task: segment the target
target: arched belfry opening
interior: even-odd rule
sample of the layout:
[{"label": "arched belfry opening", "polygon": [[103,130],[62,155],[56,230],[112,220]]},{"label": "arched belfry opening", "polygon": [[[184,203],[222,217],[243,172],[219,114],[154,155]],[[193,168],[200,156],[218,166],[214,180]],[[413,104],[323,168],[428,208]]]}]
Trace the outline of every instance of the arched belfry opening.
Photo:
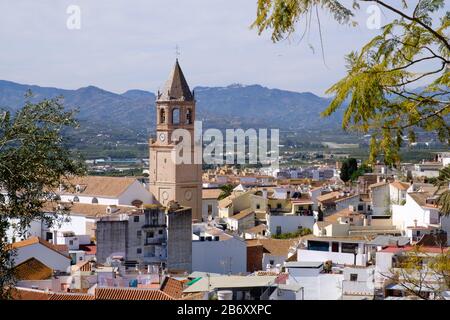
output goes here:
[{"label": "arched belfry opening", "polygon": [[164,108],[160,108],[159,111],[159,122],[160,124],[164,124],[166,121],[166,113]]},{"label": "arched belfry opening", "polygon": [[181,116],[180,108],[178,107],[176,107],[172,109],[172,123],[173,125],[177,125],[180,124]]},{"label": "arched belfry opening", "polygon": [[186,124],[191,124],[193,123],[192,114],[192,110],[191,108],[187,108],[186,113]]}]

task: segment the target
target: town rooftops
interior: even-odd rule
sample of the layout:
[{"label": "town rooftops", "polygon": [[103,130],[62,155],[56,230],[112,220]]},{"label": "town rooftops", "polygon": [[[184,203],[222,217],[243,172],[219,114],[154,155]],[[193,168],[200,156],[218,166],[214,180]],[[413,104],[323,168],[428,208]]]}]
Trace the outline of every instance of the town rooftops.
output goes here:
[{"label": "town rooftops", "polygon": [[384,235],[380,235],[366,244],[370,245],[383,246],[381,247],[388,246],[394,244],[396,244],[400,246],[402,246],[406,245],[410,243],[410,239],[407,237],[403,237]]},{"label": "town rooftops", "polygon": [[[389,246],[385,248],[378,252],[397,253],[406,252],[411,251],[415,249],[415,247],[410,245],[408,245],[403,247],[393,246]],[[447,247],[443,247],[443,248],[435,246],[436,247],[428,246],[420,246],[419,252],[429,253],[436,254],[441,254],[442,252],[446,252],[450,249]]]},{"label": "town rooftops", "polygon": [[154,289],[146,289],[122,287],[106,287],[98,288],[95,288],[95,294],[74,293],[56,292],[46,292],[41,290],[37,290],[25,288],[15,288],[13,295],[13,299],[20,300],[173,300],[175,299],[160,290]]},{"label": "town rooftops", "polygon": [[98,300],[173,300],[175,299],[164,292],[160,290],[150,289],[131,288],[125,287],[96,287],[95,290],[95,299]]},{"label": "town rooftops", "polygon": [[17,287],[12,291],[12,299],[15,300],[94,300],[95,296],[94,295],[79,293],[63,293],[47,292],[40,290],[31,289],[27,288]]},{"label": "town rooftops", "polygon": [[180,280],[169,277],[166,277],[163,282],[161,286],[161,291],[162,291],[171,297],[175,299],[177,299],[181,298],[183,294],[183,290],[187,280]]},{"label": "town rooftops", "polygon": [[53,274],[53,270],[49,267],[37,259],[33,257],[27,260],[26,260],[14,267],[14,271],[15,275],[18,280],[43,280],[51,278]]},{"label": "town rooftops", "polygon": [[264,224],[260,224],[258,225],[253,227],[245,230],[245,233],[251,234],[255,234],[260,233],[266,230],[267,230],[267,226]]},{"label": "town rooftops", "polygon": [[353,243],[368,242],[374,239],[376,237],[372,235],[360,236],[342,236],[338,237],[324,236],[315,236],[311,234],[309,235],[303,236],[302,239],[310,241],[336,241]]},{"label": "town rooftops", "polygon": [[68,190],[63,190],[61,194],[73,194],[91,196],[96,196],[112,198],[117,198],[124,192],[134,183],[137,181],[135,178],[121,177],[93,176],[85,176],[81,177],[73,177],[68,179],[66,183],[68,183],[74,186],[79,186],[78,190],[72,190],[72,187]]},{"label": "town rooftops", "polygon": [[410,184],[403,182],[397,181],[393,181],[395,182],[390,183],[390,187],[391,186],[399,190],[405,191],[406,190],[410,187]]},{"label": "town rooftops", "polygon": [[215,189],[203,189],[202,192],[202,199],[218,199],[219,195],[221,194],[222,190],[217,188],[213,188]]},{"label": "town rooftops", "polygon": [[424,207],[437,209],[438,208],[437,205],[427,203],[427,200],[432,197],[432,194],[427,192],[410,192],[412,193],[408,193],[408,194],[419,206]]},{"label": "town rooftops", "polygon": [[291,261],[285,263],[285,267],[290,268],[315,268],[315,269],[319,268],[323,266],[323,262],[305,261]]},{"label": "town rooftops", "polygon": [[371,184],[368,186],[370,190],[371,189],[372,189],[384,186],[388,184],[386,181],[382,181],[375,183]]},{"label": "town rooftops", "polygon": [[234,215],[229,218],[231,219],[240,220],[245,218],[251,215],[252,214],[254,214],[254,212],[252,208],[247,208]]},{"label": "town rooftops", "polygon": [[265,252],[271,255],[287,257],[291,247],[295,246],[299,239],[254,239],[252,240],[246,240],[247,246],[263,246]]},{"label": "town rooftops", "polygon": [[333,202],[341,193],[337,191],[336,191],[328,193],[324,194],[323,194],[317,197],[317,200],[320,202]]},{"label": "town rooftops", "polygon": [[38,244],[40,244],[55,252],[60,254],[68,259],[72,259],[68,256],[68,247],[64,245],[54,245],[47,241],[35,236],[29,238],[28,239],[17,242],[11,244],[12,249],[19,249],[24,247],[33,245]]},{"label": "town rooftops", "polygon": [[275,283],[277,276],[213,276],[209,277],[202,278],[191,285],[184,290],[184,293],[201,292],[208,292],[212,290],[219,289],[244,288],[264,287],[271,286]]},{"label": "town rooftops", "polygon": [[135,210],[137,210],[137,208],[133,206],[111,205],[90,204],[75,202],[57,202],[59,203],[51,202],[46,202],[43,207],[43,212],[55,212],[59,209],[58,205],[63,207],[70,211],[70,215],[86,216],[84,217],[94,218],[102,216],[107,215],[107,210],[109,207],[113,211],[112,214],[130,213]]},{"label": "town rooftops", "polygon": [[333,223],[338,222],[338,219],[344,217],[358,217],[362,218],[365,216],[364,215],[354,211],[349,208],[346,208],[339,211],[328,216],[324,217],[324,221]]}]

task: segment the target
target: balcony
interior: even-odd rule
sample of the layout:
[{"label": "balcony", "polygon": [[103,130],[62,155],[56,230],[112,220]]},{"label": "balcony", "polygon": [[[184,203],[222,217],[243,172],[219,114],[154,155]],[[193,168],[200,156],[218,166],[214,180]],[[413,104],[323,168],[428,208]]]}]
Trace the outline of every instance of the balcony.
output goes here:
[{"label": "balcony", "polygon": [[300,216],[313,216],[313,211],[311,210],[305,209],[301,209],[294,212],[296,213],[293,214]]},{"label": "balcony", "polygon": [[164,224],[162,224],[158,222],[149,222],[151,223],[147,223],[141,227],[143,228],[141,229],[161,228],[165,228],[167,226]]},{"label": "balcony", "polygon": [[156,245],[165,243],[166,241],[165,237],[155,237],[151,238],[146,238],[144,241],[144,245]]}]

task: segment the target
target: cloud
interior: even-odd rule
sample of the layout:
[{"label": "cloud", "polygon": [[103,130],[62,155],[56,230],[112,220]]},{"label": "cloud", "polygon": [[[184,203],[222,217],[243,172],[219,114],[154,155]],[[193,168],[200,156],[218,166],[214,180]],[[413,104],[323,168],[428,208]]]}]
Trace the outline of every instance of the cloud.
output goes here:
[{"label": "cloud", "polygon": [[[186,1],[164,0],[122,0],[110,1],[104,0],[62,1],[42,0],[22,0],[0,4],[0,40],[2,44],[0,74],[3,79],[46,86],[53,86],[73,89],[89,85],[95,85],[111,91],[122,92],[134,88],[155,91],[163,84],[175,60],[175,46],[179,45],[181,53],[180,61],[190,85],[223,86],[238,82],[246,84],[258,83],[266,86],[297,91],[308,91],[321,94],[335,81],[344,75],[344,54],[356,49],[373,36],[374,32],[362,26],[355,28],[339,26],[325,13],[321,13],[322,32],[326,58],[326,67],[320,53],[320,43],[317,31],[313,31],[301,43],[284,41],[276,44],[271,43],[269,33],[258,36],[256,31],[249,28],[255,16],[256,10],[256,1],[228,0],[194,0]],[[67,30],[66,23],[68,16],[66,10],[69,5],[78,5],[81,9],[81,30]],[[314,48],[315,53],[309,48],[310,43]],[[364,20],[364,9],[360,18]]]}]

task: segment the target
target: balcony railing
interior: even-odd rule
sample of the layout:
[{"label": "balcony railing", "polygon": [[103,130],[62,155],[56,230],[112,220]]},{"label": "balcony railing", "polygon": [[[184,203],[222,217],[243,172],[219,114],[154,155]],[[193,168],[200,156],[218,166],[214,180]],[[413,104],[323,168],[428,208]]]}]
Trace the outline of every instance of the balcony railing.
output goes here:
[{"label": "balcony railing", "polygon": [[144,242],[144,245],[150,245],[161,244],[166,242],[166,239],[163,237],[156,237],[154,238],[146,238]]}]

